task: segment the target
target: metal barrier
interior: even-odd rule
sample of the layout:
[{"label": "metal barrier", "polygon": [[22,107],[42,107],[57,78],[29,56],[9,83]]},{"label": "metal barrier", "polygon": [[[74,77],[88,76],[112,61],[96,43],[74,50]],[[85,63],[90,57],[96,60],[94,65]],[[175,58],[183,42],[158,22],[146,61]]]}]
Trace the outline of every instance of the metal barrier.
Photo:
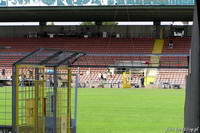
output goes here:
[{"label": "metal barrier", "polygon": [[21,59],[13,65],[13,75],[12,106],[12,121],[13,133],[72,133],[74,127],[72,122],[73,122],[71,114],[71,103],[72,99],[71,92],[71,86],[72,78],[71,69],[68,63],[75,60],[79,57],[78,55],[83,53],[74,52],[70,52],[58,50],[50,49],[38,49]]},{"label": "metal barrier", "polygon": [[13,94],[14,98],[13,109],[14,107],[13,115],[14,117],[13,121],[13,125],[15,132],[20,133],[51,133],[70,133],[71,127],[71,72],[70,68],[64,67],[52,68],[43,66],[27,65],[16,65],[15,70],[15,82],[13,86],[15,88]]}]

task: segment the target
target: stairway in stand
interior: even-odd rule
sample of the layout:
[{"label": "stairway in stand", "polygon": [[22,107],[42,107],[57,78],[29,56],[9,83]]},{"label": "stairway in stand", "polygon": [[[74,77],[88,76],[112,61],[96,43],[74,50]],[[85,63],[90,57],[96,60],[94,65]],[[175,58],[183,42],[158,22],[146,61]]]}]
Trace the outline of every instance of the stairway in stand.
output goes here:
[{"label": "stairway in stand", "polygon": [[[163,49],[164,44],[164,40],[162,39],[158,39],[156,40],[155,40],[152,52],[152,54],[161,54]],[[157,56],[151,56],[150,63],[151,61],[152,66],[159,66],[160,58]]]},{"label": "stairway in stand", "polygon": [[[145,85],[149,85],[151,82],[154,83],[155,83],[155,80],[158,73],[158,70],[156,69],[147,69],[146,74],[145,81]],[[153,50],[152,49],[152,54],[161,54],[163,50],[164,44],[164,40],[162,39],[156,39],[154,43]],[[151,56],[150,61],[151,66],[158,67],[160,64],[160,57],[158,56]]]}]

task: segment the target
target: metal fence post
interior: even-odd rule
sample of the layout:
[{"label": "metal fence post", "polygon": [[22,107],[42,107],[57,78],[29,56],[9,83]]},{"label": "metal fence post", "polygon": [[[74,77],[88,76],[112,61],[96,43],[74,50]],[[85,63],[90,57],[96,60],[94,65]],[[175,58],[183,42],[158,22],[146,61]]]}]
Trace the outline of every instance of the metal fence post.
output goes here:
[{"label": "metal fence post", "polygon": [[76,76],[75,83],[76,81],[75,86],[75,96],[74,101],[75,99],[74,104],[75,104],[74,111],[74,133],[77,133],[77,117],[78,103],[78,94],[79,80],[79,74],[76,74]]},{"label": "metal fence post", "polygon": [[17,101],[16,100],[16,80],[17,76],[16,75],[17,73],[16,68],[17,70],[16,65],[13,65],[12,70],[12,133],[16,133],[16,102],[19,102]]},{"label": "metal fence post", "polygon": [[54,124],[53,129],[53,133],[56,133],[57,131],[57,94],[58,82],[57,71],[57,67],[54,67],[53,79],[54,83],[53,94],[54,98],[53,96],[53,116],[54,120],[53,118],[54,122],[53,121]]}]

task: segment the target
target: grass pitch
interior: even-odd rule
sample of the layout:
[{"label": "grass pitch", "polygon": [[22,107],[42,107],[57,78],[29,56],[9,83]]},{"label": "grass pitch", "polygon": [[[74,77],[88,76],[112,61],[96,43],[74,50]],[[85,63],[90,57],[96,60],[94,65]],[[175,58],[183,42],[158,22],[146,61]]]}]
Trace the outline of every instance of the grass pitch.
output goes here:
[{"label": "grass pitch", "polygon": [[108,89],[109,88],[99,89],[92,88],[90,89],[79,89],[79,99],[78,126],[78,133],[165,133],[167,128],[183,128],[184,101],[184,89],[180,90],[148,89],[116,89],[118,88]]},{"label": "grass pitch", "polygon": [[[130,89],[108,88],[99,88],[101,89],[93,88],[79,88],[78,107],[78,116],[77,127],[78,125],[77,133],[165,133],[167,128],[183,128],[184,94],[185,96],[184,90],[174,90],[170,89],[166,90],[162,89]],[[9,98],[11,96],[9,93],[10,88],[0,88],[0,92],[8,92],[6,96],[0,93],[0,118],[4,118],[3,110],[10,111],[9,105],[12,103],[8,100],[6,102],[1,100],[5,97]],[[11,118],[11,115],[8,113],[6,118]],[[8,105],[5,110],[2,105]],[[0,124],[2,124],[2,119],[0,119]],[[8,125],[9,120],[5,121]]]}]

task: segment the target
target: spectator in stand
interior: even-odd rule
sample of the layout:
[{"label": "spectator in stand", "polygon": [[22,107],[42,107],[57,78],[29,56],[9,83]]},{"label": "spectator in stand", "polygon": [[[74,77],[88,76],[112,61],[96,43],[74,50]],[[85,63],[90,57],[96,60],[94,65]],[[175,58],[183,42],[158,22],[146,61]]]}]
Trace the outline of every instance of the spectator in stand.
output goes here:
[{"label": "spectator in stand", "polygon": [[6,70],[4,69],[2,69],[2,76],[5,76]]},{"label": "spectator in stand", "polygon": [[173,40],[170,40],[168,44],[168,48],[173,48]]}]

